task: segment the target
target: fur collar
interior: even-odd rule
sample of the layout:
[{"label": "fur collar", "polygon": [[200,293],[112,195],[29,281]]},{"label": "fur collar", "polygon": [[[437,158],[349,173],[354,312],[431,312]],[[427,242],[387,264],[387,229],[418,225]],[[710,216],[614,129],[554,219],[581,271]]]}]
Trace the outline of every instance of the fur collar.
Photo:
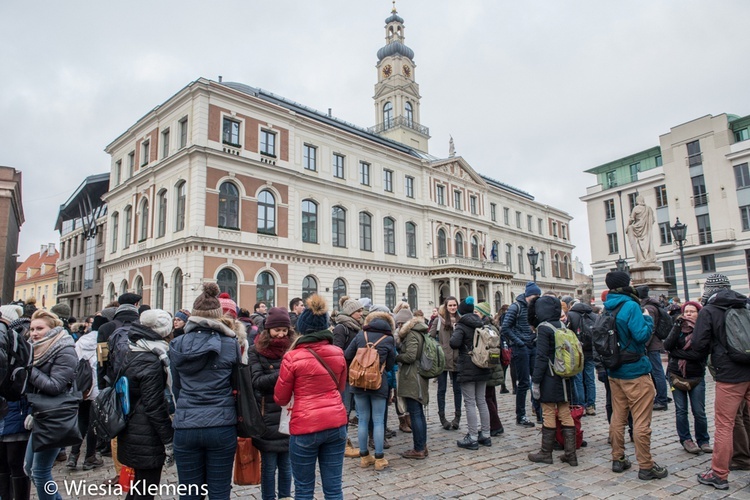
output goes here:
[{"label": "fur collar", "polygon": [[[420,316],[416,316],[410,320],[402,325],[401,329],[399,331],[399,338],[402,342],[409,332],[414,329],[414,327],[420,324],[426,326],[424,317]],[[426,328],[423,329],[426,330]]]}]

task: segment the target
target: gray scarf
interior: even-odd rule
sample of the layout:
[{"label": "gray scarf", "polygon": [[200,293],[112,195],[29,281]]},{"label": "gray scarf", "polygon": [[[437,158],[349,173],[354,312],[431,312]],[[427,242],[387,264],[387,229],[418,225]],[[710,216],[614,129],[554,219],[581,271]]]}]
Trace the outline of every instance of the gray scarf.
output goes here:
[{"label": "gray scarf", "polygon": [[172,394],[172,382],[171,371],[169,368],[170,362],[167,353],[169,349],[169,346],[167,342],[163,340],[147,340],[143,338],[134,343],[130,341],[129,347],[132,352],[150,352],[154,354],[158,357],[162,364],[167,377],[167,385],[168,389]]}]

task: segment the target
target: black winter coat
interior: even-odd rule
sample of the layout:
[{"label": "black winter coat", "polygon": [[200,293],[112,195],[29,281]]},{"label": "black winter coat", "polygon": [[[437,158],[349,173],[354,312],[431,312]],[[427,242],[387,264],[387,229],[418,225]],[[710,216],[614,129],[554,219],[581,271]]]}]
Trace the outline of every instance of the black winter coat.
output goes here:
[{"label": "black winter coat", "polygon": [[[668,336],[663,342],[665,348],[669,353],[668,368],[668,372],[686,378],[703,378],[705,374],[705,362],[708,356],[697,352],[692,349],[692,343],[690,348],[686,350],[684,349],[686,342],[686,335],[681,331],[682,321],[678,318]],[[684,376],[679,368],[679,360],[683,359],[687,361],[686,366],[685,374]]]},{"label": "black winter coat", "polygon": [[[112,333],[121,326],[139,321],[139,315],[136,309],[124,308],[116,313],[112,321],[108,321],[101,326],[97,332],[97,343],[107,343]],[[115,373],[111,373],[110,363],[107,359],[97,371],[98,386],[100,390],[108,386],[105,376],[109,375],[110,379],[114,377]]]},{"label": "black winter coat", "polygon": [[274,390],[279,373],[282,358],[275,359],[266,357],[258,353],[254,344],[248,349],[248,364],[251,368],[252,380],[255,398],[260,409],[267,429],[266,435],[262,438],[253,438],[253,445],[263,452],[285,453],[289,451],[289,436],[278,432],[279,423],[281,414],[281,408],[274,400]]},{"label": "black winter coat", "polygon": [[580,338],[583,336],[578,333],[583,331],[583,316],[587,316],[595,320],[596,315],[590,305],[580,302],[575,304],[574,304],[567,314],[568,318],[568,328],[569,328],[578,335],[582,345],[585,359],[593,359],[593,345],[590,338]]},{"label": "black winter coat", "polygon": [[457,372],[458,370],[457,383],[463,383],[489,381],[492,374],[492,368],[481,368],[475,365],[471,360],[470,353],[473,347],[474,330],[483,326],[481,318],[476,313],[472,313],[461,316],[455,326],[450,341],[450,346],[454,349],[458,349]]},{"label": "black winter coat", "polygon": [[[555,345],[554,328],[559,328],[562,324],[559,319],[561,314],[561,305],[559,299],[547,296],[543,296],[536,300],[536,314],[540,323],[537,329],[537,350],[532,378],[532,383],[540,385],[540,403],[559,403],[569,401],[571,393],[570,379],[565,379],[553,373],[549,364],[554,359]],[[544,321],[555,327],[551,328],[547,325],[541,325]]]},{"label": "black winter coat", "polygon": [[[157,469],[163,466],[165,458],[164,446],[171,443],[173,439],[172,425],[165,396],[166,376],[164,366],[156,354],[149,352],[140,352],[132,351],[128,354],[124,375],[128,378],[131,410],[126,429],[118,437],[118,446],[117,455],[120,462],[135,469]],[[150,341],[162,340],[160,336],[146,327],[136,324],[130,329],[129,338],[133,342],[142,338]]]}]

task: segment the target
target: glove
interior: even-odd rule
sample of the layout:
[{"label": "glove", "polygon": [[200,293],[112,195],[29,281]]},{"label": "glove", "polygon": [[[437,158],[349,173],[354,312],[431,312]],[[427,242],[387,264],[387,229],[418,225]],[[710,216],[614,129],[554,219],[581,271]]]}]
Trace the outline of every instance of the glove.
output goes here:
[{"label": "glove", "polygon": [[537,400],[539,400],[541,395],[540,390],[540,385],[536,383],[532,383],[532,397]]},{"label": "glove", "polygon": [[170,467],[174,465],[174,453],[173,446],[171,443],[167,445],[165,445],[165,467]]},{"label": "glove", "polygon": [[31,431],[33,427],[33,416],[30,414],[28,414],[24,422],[24,425],[25,429]]}]

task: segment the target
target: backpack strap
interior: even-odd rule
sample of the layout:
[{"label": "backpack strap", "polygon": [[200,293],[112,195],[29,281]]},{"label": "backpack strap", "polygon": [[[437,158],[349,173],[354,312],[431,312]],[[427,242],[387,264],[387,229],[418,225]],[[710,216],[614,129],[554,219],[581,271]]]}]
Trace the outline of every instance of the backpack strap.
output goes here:
[{"label": "backpack strap", "polygon": [[[372,343],[371,347],[373,347],[373,348],[379,344],[386,336],[387,335],[382,335],[381,338],[376,341],[377,342]],[[370,343],[367,336],[367,332],[365,331],[364,333],[364,337],[367,345],[370,345]]]},{"label": "backpack strap", "polygon": [[306,350],[310,352],[328,372],[335,384],[336,389],[338,389],[339,383],[337,378],[332,370],[326,362],[311,348],[307,347]]}]

